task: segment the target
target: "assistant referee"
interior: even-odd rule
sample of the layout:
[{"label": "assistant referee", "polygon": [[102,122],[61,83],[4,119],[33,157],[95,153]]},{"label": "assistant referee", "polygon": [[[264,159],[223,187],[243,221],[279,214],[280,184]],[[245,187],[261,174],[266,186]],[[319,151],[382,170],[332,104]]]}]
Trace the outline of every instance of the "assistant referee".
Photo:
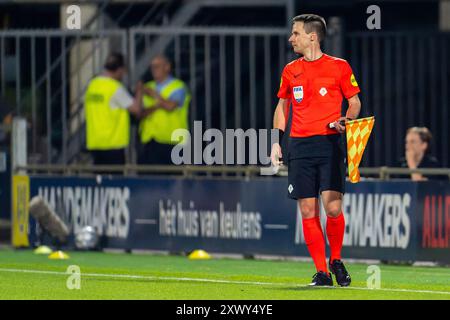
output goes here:
[{"label": "assistant referee", "polygon": [[[292,32],[289,40],[295,53],[300,54],[302,57],[287,64],[282,72],[281,83],[278,93],[279,101],[274,114],[274,128],[279,130],[281,138],[286,128],[286,110],[292,105],[292,123],[287,154],[288,170],[288,197],[297,200],[302,215],[303,233],[308,250],[314,262],[317,272],[313,277],[311,285],[318,286],[332,286],[333,281],[327,267],[325,251],[325,239],[320,221],[318,199],[320,194],[327,217],[326,231],[331,253],[329,264],[330,271],[335,275],[337,283],[342,286],[349,286],[351,279],[341,259],[341,252],[345,227],[345,222],[342,210],[342,202],[345,185],[345,164],[346,152],[342,135],[345,131],[345,120],[358,118],[361,106],[358,96],[360,90],[348,61],[322,53],[320,44],[326,35],[326,24],[323,17],[312,14],[303,14],[293,18]],[[271,157],[273,165],[280,165],[282,156],[280,144],[276,142],[272,148]],[[344,96],[348,102],[346,116],[342,118],[342,103]],[[334,124],[334,128],[330,128],[329,123]]]}]

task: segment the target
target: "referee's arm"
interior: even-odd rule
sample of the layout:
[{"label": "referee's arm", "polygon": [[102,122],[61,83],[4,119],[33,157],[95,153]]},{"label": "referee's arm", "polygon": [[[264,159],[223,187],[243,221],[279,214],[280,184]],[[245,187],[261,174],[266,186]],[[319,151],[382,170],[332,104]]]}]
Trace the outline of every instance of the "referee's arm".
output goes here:
[{"label": "referee's arm", "polygon": [[346,117],[350,119],[354,119],[358,118],[361,108],[361,102],[358,96],[358,94],[356,94],[348,99],[348,108],[346,113]]},{"label": "referee's arm", "polygon": [[275,111],[273,121],[273,125],[274,129],[279,129],[283,131],[284,132],[285,131],[286,123],[285,111],[287,108],[289,104],[289,100],[287,99],[280,98]]},{"label": "referee's arm", "polygon": [[340,121],[345,121],[357,119],[359,115],[361,108],[361,102],[358,96],[358,94],[355,95],[347,99],[348,103],[348,110],[347,108],[346,116],[344,117],[339,118],[335,123],[334,121],[334,128],[340,133],[344,133],[345,131],[345,125],[340,124]]}]

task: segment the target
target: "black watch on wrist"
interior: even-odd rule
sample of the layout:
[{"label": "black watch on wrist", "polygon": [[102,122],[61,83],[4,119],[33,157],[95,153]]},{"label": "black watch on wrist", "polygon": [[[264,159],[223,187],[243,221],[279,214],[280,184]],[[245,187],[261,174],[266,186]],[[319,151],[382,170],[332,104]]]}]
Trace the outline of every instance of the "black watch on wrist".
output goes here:
[{"label": "black watch on wrist", "polygon": [[284,131],[278,128],[276,128],[274,129],[278,131],[279,141],[277,142],[281,143],[282,140],[284,135]]}]

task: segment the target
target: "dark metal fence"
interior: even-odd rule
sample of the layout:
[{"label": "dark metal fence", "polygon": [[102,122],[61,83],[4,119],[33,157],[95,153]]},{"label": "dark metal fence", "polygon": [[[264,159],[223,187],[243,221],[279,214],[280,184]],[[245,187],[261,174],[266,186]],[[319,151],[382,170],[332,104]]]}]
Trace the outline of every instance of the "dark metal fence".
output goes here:
[{"label": "dark metal fence", "polygon": [[439,32],[429,33],[397,32],[364,32],[348,34],[345,39],[346,56],[352,67],[361,88],[362,115],[373,115],[377,118],[372,136],[364,155],[363,166],[395,166],[400,158],[404,156],[404,141],[407,128],[414,126],[425,126],[429,128],[434,137],[432,152],[440,161],[444,167],[449,167],[449,137],[450,133],[449,120],[449,86],[450,74],[449,57],[450,33]]},{"label": "dark metal fence", "polygon": [[140,53],[149,51],[150,47],[153,54],[165,52],[174,64],[174,75],[184,80],[188,85],[192,93],[192,101],[190,109],[191,123],[195,120],[203,120],[205,128],[218,128],[222,130],[226,128],[271,128],[273,112],[276,102],[276,92],[278,88],[281,71],[287,62],[288,46],[287,38],[288,34],[286,28],[208,28],[204,27],[196,28],[191,27],[179,28],[146,27],[130,29],[130,46],[132,78],[136,79],[143,74],[142,70],[137,70],[133,68],[140,57]]},{"label": "dark metal fence", "polygon": [[[272,124],[272,115],[277,101],[276,94],[282,67],[293,58],[288,42],[289,30],[282,28],[218,28],[194,27],[178,28],[151,27],[122,30],[72,32],[59,30],[0,31],[0,89],[3,98],[8,98],[18,114],[27,114],[31,124],[30,151],[35,152],[41,143],[46,144],[44,163],[71,163],[83,147],[82,120],[82,97],[89,78],[99,71],[107,51],[116,48],[125,52],[130,58],[130,84],[143,75],[145,70],[136,70],[135,64],[149,50],[165,52],[174,62],[174,73],[188,84],[193,96],[190,108],[190,120],[203,120],[204,128],[269,128]],[[444,167],[449,167],[449,86],[450,74],[449,57],[450,32],[417,33],[406,32],[366,32],[330,35],[343,39],[343,57],[349,61],[361,88],[362,116],[374,115],[377,121],[361,165],[365,167],[396,166],[404,153],[405,131],[412,126],[427,126],[434,135],[432,150]],[[85,40],[85,47],[76,46]],[[333,47],[328,53],[333,54]]]},{"label": "dark metal fence", "polygon": [[53,163],[69,163],[82,147],[85,141],[75,141],[84,122],[84,117],[82,99],[89,80],[101,71],[106,56],[110,50],[126,51],[126,30],[88,31],[46,30],[9,30],[0,32],[0,90],[2,99],[13,108],[14,113],[27,119],[29,125],[30,149],[30,154],[41,154],[38,162]]}]

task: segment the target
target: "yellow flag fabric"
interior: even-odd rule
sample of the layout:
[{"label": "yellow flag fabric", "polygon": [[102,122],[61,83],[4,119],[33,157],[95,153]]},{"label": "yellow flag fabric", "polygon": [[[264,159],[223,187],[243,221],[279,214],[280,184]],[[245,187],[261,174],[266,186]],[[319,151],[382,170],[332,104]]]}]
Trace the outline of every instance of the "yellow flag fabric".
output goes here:
[{"label": "yellow flag fabric", "polygon": [[351,183],[356,183],[360,181],[360,174],[358,168],[362,158],[362,156],[373,128],[375,120],[373,116],[371,117],[364,118],[348,121],[346,124],[347,152],[347,159],[348,165],[349,179]]}]

